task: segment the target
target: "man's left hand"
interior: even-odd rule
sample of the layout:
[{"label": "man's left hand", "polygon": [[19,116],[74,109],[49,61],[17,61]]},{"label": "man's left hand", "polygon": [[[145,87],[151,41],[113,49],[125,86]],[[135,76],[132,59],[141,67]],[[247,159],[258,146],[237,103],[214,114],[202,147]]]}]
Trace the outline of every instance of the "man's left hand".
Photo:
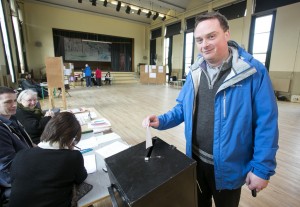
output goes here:
[{"label": "man's left hand", "polygon": [[250,171],[247,175],[246,180],[246,184],[250,190],[252,190],[256,189],[257,193],[258,192],[262,190],[267,187],[269,181],[267,180],[265,180],[257,176],[251,172]]}]

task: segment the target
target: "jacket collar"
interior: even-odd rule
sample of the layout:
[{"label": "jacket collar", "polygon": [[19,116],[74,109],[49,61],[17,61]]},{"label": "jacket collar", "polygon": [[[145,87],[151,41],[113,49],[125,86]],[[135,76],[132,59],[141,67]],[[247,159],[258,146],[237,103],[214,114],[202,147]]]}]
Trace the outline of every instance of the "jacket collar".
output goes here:
[{"label": "jacket collar", "polygon": [[57,142],[52,143],[48,142],[41,142],[38,144],[38,148],[39,147],[43,149],[54,149],[58,150],[60,149],[59,147],[59,143]]},{"label": "jacket collar", "polygon": [[[248,77],[257,72],[255,68],[249,63],[253,59],[252,55],[248,53],[235,42],[233,41],[229,41],[228,44],[230,51],[231,49],[232,55],[232,66],[230,74],[228,75],[224,81],[224,82],[220,87],[218,91],[222,90]],[[191,67],[192,77],[194,84],[195,94],[197,94],[201,73],[201,68],[205,67],[205,62],[204,58],[200,55],[199,54],[195,62]]]}]

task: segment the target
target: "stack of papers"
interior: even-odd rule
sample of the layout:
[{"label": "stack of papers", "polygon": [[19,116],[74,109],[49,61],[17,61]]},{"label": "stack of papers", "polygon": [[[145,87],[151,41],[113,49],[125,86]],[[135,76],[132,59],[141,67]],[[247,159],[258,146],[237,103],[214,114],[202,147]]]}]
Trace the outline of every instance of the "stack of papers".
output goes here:
[{"label": "stack of papers", "polygon": [[98,118],[100,119],[92,120],[92,121],[88,123],[88,128],[92,129],[97,128],[107,128],[111,127],[111,124],[107,119],[103,118]]},{"label": "stack of papers", "polygon": [[109,133],[107,134],[98,136],[94,136],[87,139],[80,140],[80,141],[76,146],[83,150],[83,149],[94,148],[98,147],[98,145],[108,142],[118,139],[122,139],[121,138],[118,134],[114,133]]},{"label": "stack of papers", "polygon": [[97,150],[96,149],[96,153],[100,154],[103,158],[106,158],[118,153],[124,150],[129,148],[129,145],[123,143],[119,141],[117,141],[113,142],[113,143],[101,148]]}]

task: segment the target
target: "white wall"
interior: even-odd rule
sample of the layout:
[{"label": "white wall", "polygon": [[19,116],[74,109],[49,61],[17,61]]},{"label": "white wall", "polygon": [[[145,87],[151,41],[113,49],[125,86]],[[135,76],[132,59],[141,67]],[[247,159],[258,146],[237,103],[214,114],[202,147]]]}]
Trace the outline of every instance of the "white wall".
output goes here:
[{"label": "white wall", "polygon": [[183,65],[183,51],[184,35],[182,34],[178,34],[173,36],[172,60],[172,69],[181,69],[182,71]]},{"label": "white wall", "polygon": [[278,8],[277,11],[273,41],[272,51],[270,65],[270,71],[284,71],[289,72],[296,71],[300,72],[300,47],[299,43],[300,29],[300,22],[299,24],[300,16],[300,3],[296,3],[288,6]]},{"label": "white wall", "polygon": [[[244,34],[243,32],[244,22],[244,18],[242,17],[243,18],[239,18],[232,20],[231,20],[227,23],[229,23],[230,37],[231,37],[230,39],[235,41],[236,42],[240,45],[242,44]],[[246,34],[247,36],[249,35],[247,34]]]}]

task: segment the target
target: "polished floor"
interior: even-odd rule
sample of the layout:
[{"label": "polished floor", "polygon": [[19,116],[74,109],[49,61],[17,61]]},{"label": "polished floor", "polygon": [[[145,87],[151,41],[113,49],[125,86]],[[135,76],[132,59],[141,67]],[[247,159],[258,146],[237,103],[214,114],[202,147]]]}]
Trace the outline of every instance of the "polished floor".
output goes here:
[{"label": "polished floor", "polygon": [[[142,128],[141,123],[144,117],[150,114],[160,114],[167,111],[176,104],[176,98],[180,89],[165,85],[148,85],[135,84],[131,85],[107,85],[99,87],[85,88],[78,87],[72,88],[69,92],[72,97],[67,96],[67,108],[86,107],[94,107],[104,117],[111,121],[113,130],[118,134],[129,144],[134,145],[144,141],[146,136],[146,130]],[[280,132],[279,149],[277,155],[278,166],[275,174],[271,179],[268,187],[259,193],[257,197],[253,198],[247,187],[243,187],[240,205],[242,207],[295,207],[300,206],[300,107],[300,103],[278,102],[279,114],[279,128]],[[152,129],[152,136],[157,136],[176,147],[183,152],[185,151],[184,125],[182,124],[170,130],[160,131]],[[106,199],[104,202],[93,205],[99,207],[108,207],[112,206],[110,199]],[[61,98],[55,98],[56,107],[62,107]],[[47,99],[41,102],[43,108],[48,108],[49,104]]]}]

